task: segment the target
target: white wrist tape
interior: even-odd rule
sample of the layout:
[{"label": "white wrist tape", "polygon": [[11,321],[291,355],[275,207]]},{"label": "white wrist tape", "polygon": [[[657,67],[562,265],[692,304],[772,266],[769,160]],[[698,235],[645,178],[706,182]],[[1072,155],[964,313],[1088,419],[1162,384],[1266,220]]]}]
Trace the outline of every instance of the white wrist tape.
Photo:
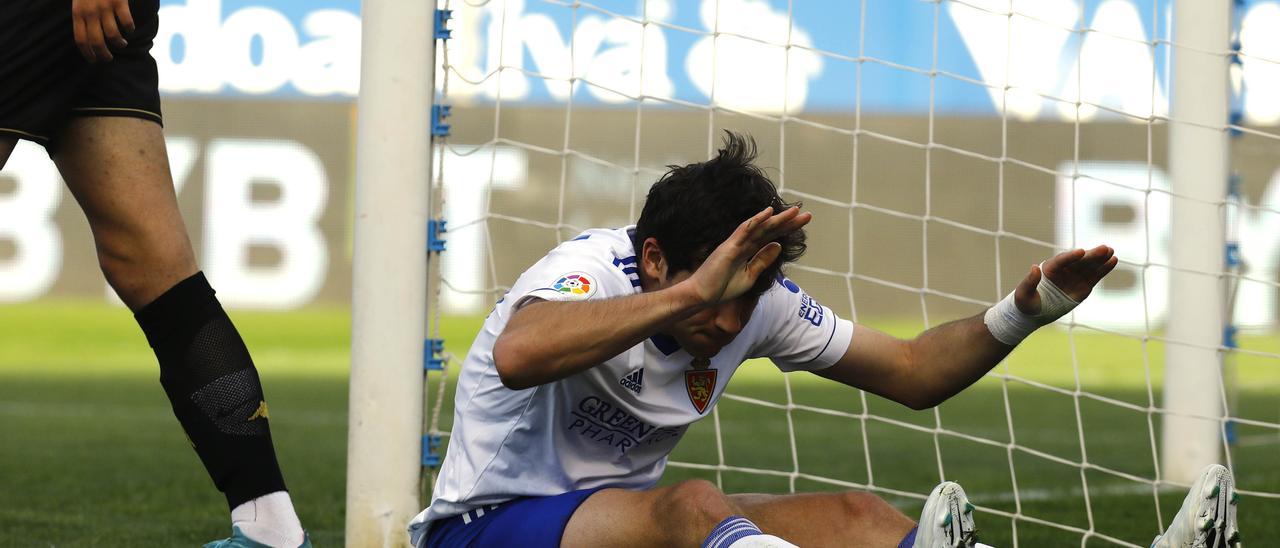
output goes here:
[{"label": "white wrist tape", "polygon": [[1037,290],[1041,303],[1041,309],[1039,313],[1032,315],[1025,314],[1018,309],[1014,301],[1014,294],[1011,293],[987,311],[984,317],[984,322],[993,336],[1004,344],[1015,346],[1041,326],[1052,323],[1075,308],[1079,303],[1071,298],[1042,274]]}]

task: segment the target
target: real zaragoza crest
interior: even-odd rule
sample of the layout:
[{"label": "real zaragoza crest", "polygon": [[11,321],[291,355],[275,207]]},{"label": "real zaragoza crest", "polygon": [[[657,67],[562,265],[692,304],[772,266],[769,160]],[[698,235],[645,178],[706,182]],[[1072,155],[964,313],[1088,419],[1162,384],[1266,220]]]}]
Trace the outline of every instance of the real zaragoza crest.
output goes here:
[{"label": "real zaragoza crest", "polygon": [[704,413],[710,402],[716,385],[717,371],[709,368],[711,362],[704,358],[695,358],[691,364],[694,370],[685,372],[686,387],[687,393],[693,406],[700,414]]}]

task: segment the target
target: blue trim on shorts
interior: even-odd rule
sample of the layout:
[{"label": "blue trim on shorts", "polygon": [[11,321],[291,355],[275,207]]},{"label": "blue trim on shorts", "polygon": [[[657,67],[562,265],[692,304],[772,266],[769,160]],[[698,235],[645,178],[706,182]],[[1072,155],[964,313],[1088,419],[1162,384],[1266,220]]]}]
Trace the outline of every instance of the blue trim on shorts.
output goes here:
[{"label": "blue trim on shorts", "polygon": [[898,548],[911,548],[914,546],[918,531],[918,526],[912,528],[904,538],[899,542]]},{"label": "blue trim on shorts", "polygon": [[495,505],[488,505],[474,509],[464,514],[435,521],[431,525],[421,548],[448,548],[521,546],[527,548],[558,548],[569,519],[580,505],[590,496],[604,487],[574,491],[554,496],[522,498]]}]

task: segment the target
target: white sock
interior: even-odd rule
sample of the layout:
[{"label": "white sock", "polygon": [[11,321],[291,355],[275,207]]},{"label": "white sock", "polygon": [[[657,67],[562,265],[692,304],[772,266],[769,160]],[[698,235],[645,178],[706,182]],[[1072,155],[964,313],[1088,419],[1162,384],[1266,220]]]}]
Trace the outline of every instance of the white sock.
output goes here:
[{"label": "white sock", "polygon": [[766,534],[760,534],[741,538],[731,544],[728,548],[799,548],[785,540],[778,537]]},{"label": "white sock", "polygon": [[798,548],[794,545],[776,536],[764,534],[755,523],[743,516],[733,515],[720,522],[711,532],[701,545],[701,548]]},{"label": "white sock", "polygon": [[288,491],[278,491],[241,504],[232,510],[231,515],[233,526],[239,528],[242,533],[257,542],[279,548],[296,548],[303,543],[305,535],[293,506]]}]

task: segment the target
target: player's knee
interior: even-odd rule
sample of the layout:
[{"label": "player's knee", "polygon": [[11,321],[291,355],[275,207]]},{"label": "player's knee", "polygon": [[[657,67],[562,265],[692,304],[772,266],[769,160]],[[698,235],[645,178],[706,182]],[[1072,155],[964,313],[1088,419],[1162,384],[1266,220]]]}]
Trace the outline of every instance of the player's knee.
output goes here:
[{"label": "player's knee", "polygon": [[895,508],[883,499],[871,493],[860,491],[848,491],[840,494],[846,516],[844,523],[853,524],[857,523],[886,524],[901,520],[910,520]]},{"label": "player's knee", "polygon": [[708,481],[699,479],[684,481],[670,487],[665,497],[658,502],[660,511],[676,512],[680,515],[691,516],[697,516],[702,521],[706,521],[714,524],[737,511],[727,497],[716,485]]},{"label": "player's knee", "polygon": [[99,265],[108,281],[117,286],[120,280],[137,279],[148,273],[187,270],[194,266],[194,255],[185,236],[175,237],[168,235],[144,234],[131,234],[124,231],[120,231],[113,234],[96,234]]},{"label": "player's knee", "polygon": [[172,285],[197,271],[194,256],[185,238],[180,242],[157,242],[145,236],[138,238],[97,239],[98,262],[106,281],[130,308],[136,310],[167,291]]},{"label": "player's knee", "polygon": [[860,491],[846,491],[840,495],[846,514],[853,516],[867,515],[875,513],[880,509],[879,505],[884,503],[881,499],[869,493]]}]

